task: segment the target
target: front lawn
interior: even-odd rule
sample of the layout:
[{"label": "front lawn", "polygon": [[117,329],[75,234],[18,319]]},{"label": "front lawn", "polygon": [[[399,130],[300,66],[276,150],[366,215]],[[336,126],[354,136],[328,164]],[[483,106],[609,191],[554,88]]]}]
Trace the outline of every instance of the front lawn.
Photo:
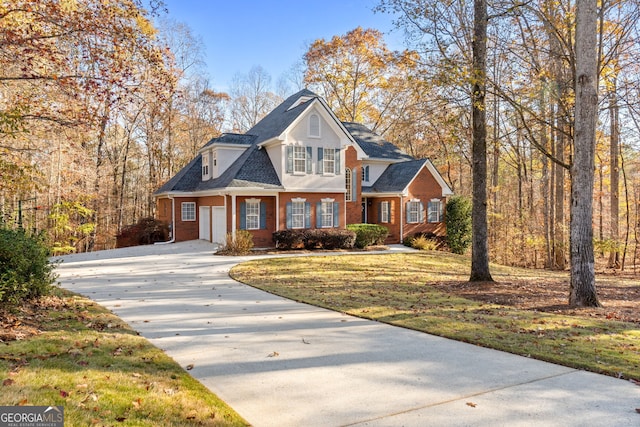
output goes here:
[{"label": "front lawn", "polygon": [[470,271],[468,257],[439,252],[424,252],[415,253],[374,255],[366,254],[311,257],[262,259],[241,264],[232,269],[231,276],[237,280],[263,290],[295,300],[358,316],[525,356],[622,378],[640,380],[640,300],[638,283],[628,279],[599,277],[598,282],[603,284],[600,297],[605,308],[576,310],[563,304],[568,296],[568,273],[492,266],[492,274],[497,283],[470,284],[466,282]]},{"label": "front lawn", "polygon": [[0,405],[63,406],[66,427],[107,426],[244,426],[248,424],[237,414],[163,352],[149,343],[118,318],[102,307],[84,298],[63,290],[56,290],[57,296],[45,297],[32,304],[27,304],[19,308],[0,310]]}]

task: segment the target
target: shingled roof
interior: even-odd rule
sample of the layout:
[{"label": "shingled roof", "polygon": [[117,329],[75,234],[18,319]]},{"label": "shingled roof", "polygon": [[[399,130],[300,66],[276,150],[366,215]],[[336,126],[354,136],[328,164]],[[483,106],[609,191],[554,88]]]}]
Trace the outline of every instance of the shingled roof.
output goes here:
[{"label": "shingled roof", "polygon": [[299,116],[305,111],[311,102],[305,102],[291,108],[299,99],[304,97],[315,98],[319,98],[318,95],[306,89],[304,89],[291,96],[284,101],[250,129],[247,132],[247,134],[256,135],[256,139],[255,143],[260,143],[281,135],[295,120]]},{"label": "shingled roof", "polygon": [[414,160],[413,157],[405,153],[393,144],[370,130],[362,124],[350,122],[344,122],[342,123],[365,153],[371,158],[385,159],[390,160]]},{"label": "shingled roof", "polygon": [[405,161],[389,165],[375,183],[371,186],[362,188],[362,193],[396,193],[404,191],[411,182],[426,163],[426,159]]},{"label": "shingled roof", "polygon": [[[219,177],[203,181],[201,177],[201,157],[199,155],[154,193],[158,194],[176,191],[183,192],[193,192],[233,187],[256,187],[274,189],[283,188],[281,183],[266,151],[260,147],[261,143],[281,135],[309,106],[318,95],[305,89],[289,97],[244,134],[226,133],[209,141],[203,148],[218,144],[244,145],[249,147]],[[417,160],[402,151],[390,142],[358,123],[342,122],[344,127],[370,159],[381,159],[398,162],[390,165],[376,182],[371,187],[363,187],[363,192],[374,193],[396,192],[403,191],[428,160]]]}]

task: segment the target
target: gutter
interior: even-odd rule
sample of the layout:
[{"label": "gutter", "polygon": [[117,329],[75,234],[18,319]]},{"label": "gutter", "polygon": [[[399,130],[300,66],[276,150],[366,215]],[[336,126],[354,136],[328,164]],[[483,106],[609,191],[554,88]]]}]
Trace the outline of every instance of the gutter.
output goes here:
[{"label": "gutter", "polygon": [[163,242],[156,242],[153,244],[158,245],[170,244],[175,242],[175,201],[174,196],[170,195],[166,196],[171,200],[172,217],[171,228],[171,236],[172,234],[171,240]]}]

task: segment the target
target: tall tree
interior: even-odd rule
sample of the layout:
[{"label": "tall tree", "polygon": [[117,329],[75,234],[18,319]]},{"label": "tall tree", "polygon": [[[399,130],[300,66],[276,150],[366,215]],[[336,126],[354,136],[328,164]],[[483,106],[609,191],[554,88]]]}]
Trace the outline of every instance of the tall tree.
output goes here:
[{"label": "tall tree", "polygon": [[233,131],[240,132],[245,132],[251,128],[283,100],[271,91],[271,77],[265,69],[259,66],[253,66],[247,74],[239,74],[235,75],[230,89],[231,103],[231,118]]},{"label": "tall tree", "polygon": [[571,270],[569,303],[573,306],[599,306],[595,283],[595,274],[592,219],[593,213],[593,201],[595,142],[596,125],[598,114],[598,61],[597,38],[597,0],[582,0],[577,2],[576,17],[575,52],[576,58],[575,73],[575,134],[572,167],[570,236]]},{"label": "tall tree", "polygon": [[313,42],[304,56],[306,64],[305,82],[324,97],[340,119],[346,121],[363,123],[380,134],[385,134],[411,114],[418,98],[424,88],[419,78],[418,55],[415,51],[392,51],[388,49],[380,31],[358,27],[342,35],[333,37],[328,41],[320,39]]},{"label": "tall tree", "polygon": [[486,125],[486,69],[487,31],[488,17],[486,0],[474,0],[474,27],[472,43],[472,71],[471,75],[472,83],[472,124],[473,128],[472,143],[473,176],[472,189],[473,194],[472,213],[472,255],[470,281],[493,281],[489,267],[488,237],[487,226],[487,165],[486,140],[487,136]]}]

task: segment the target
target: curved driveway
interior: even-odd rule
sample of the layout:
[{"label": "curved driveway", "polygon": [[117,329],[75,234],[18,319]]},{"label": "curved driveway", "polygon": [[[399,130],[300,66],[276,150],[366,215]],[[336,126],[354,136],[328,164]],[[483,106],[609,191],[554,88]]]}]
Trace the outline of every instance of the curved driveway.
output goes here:
[{"label": "curved driveway", "polygon": [[228,277],[229,268],[250,257],[213,257],[214,246],[201,240],[175,244],[148,246],[65,256],[58,270],[61,286],[84,295],[107,307],[183,366],[194,365],[189,372],[255,426],[532,426],[639,426],[640,416],[634,408],[640,407],[640,388],[629,382],[449,340],[353,317],[280,298],[239,283]]}]

